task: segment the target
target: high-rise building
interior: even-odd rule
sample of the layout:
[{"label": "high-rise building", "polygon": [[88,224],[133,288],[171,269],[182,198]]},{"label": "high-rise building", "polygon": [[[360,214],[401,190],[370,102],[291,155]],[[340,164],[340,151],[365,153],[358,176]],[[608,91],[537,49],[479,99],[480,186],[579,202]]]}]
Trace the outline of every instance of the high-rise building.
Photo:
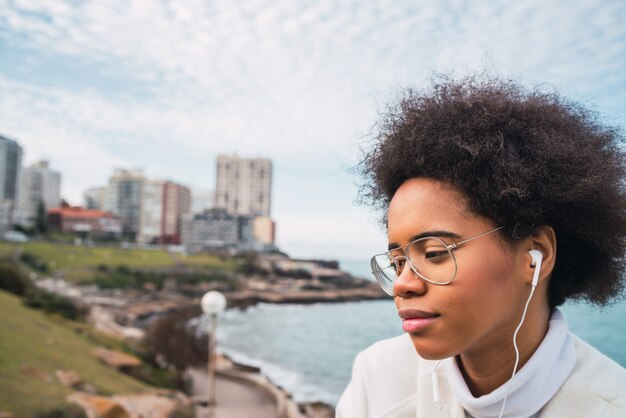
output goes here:
[{"label": "high-rise building", "polygon": [[0,231],[3,233],[12,229],[15,219],[15,214],[19,197],[19,192],[21,173],[22,148],[16,141],[0,135]]},{"label": "high-rise building", "polygon": [[107,186],[103,188],[92,188],[85,192],[85,201],[87,209],[102,210],[110,212],[120,217],[124,238],[145,243],[169,243],[176,244],[180,243],[181,227],[181,219],[191,212],[191,193],[188,187],[170,181],[146,179],[141,169],[128,170],[124,169],[116,169]]},{"label": "high-rise building", "polygon": [[0,200],[0,236],[4,236],[4,234],[12,229],[13,225],[13,212],[14,208],[13,205],[13,201],[9,200]]},{"label": "high-rise building", "polygon": [[10,200],[14,202],[18,201],[22,159],[22,147],[16,141],[0,135],[0,200]]},{"label": "high-rise building", "polygon": [[140,231],[141,205],[143,185],[145,178],[142,170],[138,169],[131,170],[127,169],[116,169],[113,174],[106,189],[104,201],[104,210],[119,216],[122,227],[122,234],[124,238],[132,240],[136,239]]},{"label": "high-rise building", "polygon": [[19,190],[19,200],[16,223],[31,227],[37,219],[39,208],[43,204],[45,210],[59,207],[61,202],[60,192],[61,184],[61,174],[50,169],[48,161],[43,160],[26,167],[22,168],[20,185]]},{"label": "high-rise building", "polygon": [[163,199],[164,181],[160,180],[145,180],[143,186],[142,195],[139,236],[137,238],[138,242],[149,243],[159,241],[162,234],[163,204]]},{"label": "high-rise building", "polygon": [[180,244],[181,240],[182,219],[191,212],[191,192],[189,188],[185,186],[168,181],[163,184],[163,205],[161,238],[164,243]]},{"label": "high-rise building", "polygon": [[217,161],[216,192],[215,207],[225,209],[231,214],[237,215],[270,216],[271,204],[272,162],[268,159],[257,158],[251,159],[235,156],[219,155]]},{"label": "high-rise building", "polygon": [[191,212],[191,193],[188,187],[170,181],[156,180],[144,180],[141,205],[140,226],[138,241],[146,243],[155,242],[173,244],[179,244],[180,240],[182,224],[182,218]]}]

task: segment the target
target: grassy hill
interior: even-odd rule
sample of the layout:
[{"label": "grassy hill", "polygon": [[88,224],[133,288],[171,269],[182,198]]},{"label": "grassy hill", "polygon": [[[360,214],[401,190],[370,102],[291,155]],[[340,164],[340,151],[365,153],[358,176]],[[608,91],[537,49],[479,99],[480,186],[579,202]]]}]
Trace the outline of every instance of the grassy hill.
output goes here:
[{"label": "grassy hill", "polygon": [[85,382],[90,384],[101,394],[140,392],[147,390],[149,386],[130,377],[102,365],[90,352],[96,345],[93,341],[41,312],[24,307],[19,298],[0,290],[0,411],[9,411],[19,417],[30,417],[41,411],[47,411],[65,404],[65,397],[73,391],[61,385],[54,376],[55,370],[75,370]]},{"label": "grassy hill", "polygon": [[170,268],[176,265],[192,267],[197,269],[222,270],[231,271],[236,268],[236,262],[231,258],[224,259],[214,255],[200,254],[193,255],[169,254],[166,250],[154,249],[125,249],[118,246],[102,246],[92,247],[42,241],[31,241],[19,244],[4,242],[0,242],[0,257],[10,257],[19,252],[27,252],[37,257],[47,266],[50,271],[63,271],[65,279],[71,282],[91,282],[97,267],[105,266],[112,268],[123,266],[133,269],[143,269]]}]

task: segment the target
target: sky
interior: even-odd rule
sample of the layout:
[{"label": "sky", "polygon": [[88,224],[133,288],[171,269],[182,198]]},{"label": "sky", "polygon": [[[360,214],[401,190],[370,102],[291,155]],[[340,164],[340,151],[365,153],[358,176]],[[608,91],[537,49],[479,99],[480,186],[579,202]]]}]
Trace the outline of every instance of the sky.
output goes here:
[{"label": "sky", "polygon": [[459,76],[484,72],[556,90],[599,111],[609,124],[626,127],[626,2],[620,0],[572,1],[532,0],[523,1],[317,0],[107,0],[0,0],[0,134],[17,140],[23,147],[26,166],[43,158],[62,174],[62,194],[71,204],[82,204],[82,193],[89,187],[105,185],[114,168],[142,168],[149,178],[167,179],[189,185],[193,190],[214,189],[216,156],[223,153],[272,159],[274,166],[272,216],[277,222],[277,245],[291,256],[342,259],[365,259],[386,248],[385,232],[370,209],[356,204],[358,178],[347,170],[358,161],[381,112],[407,87],[425,87],[438,73]]}]

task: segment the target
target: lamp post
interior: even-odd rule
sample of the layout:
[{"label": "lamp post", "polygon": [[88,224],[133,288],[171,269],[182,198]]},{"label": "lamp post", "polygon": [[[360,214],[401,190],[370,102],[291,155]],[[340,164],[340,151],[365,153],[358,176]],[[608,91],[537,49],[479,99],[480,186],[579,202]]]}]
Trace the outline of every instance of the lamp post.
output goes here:
[{"label": "lamp post", "polygon": [[213,405],[216,403],[215,394],[215,372],[216,354],[215,350],[216,346],[216,338],[217,318],[218,314],[222,313],[226,306],[226,299],[222,293],[215,291],[209,291],[201,298],[201,306],[204,313],[209,315],[210,321],[208,363],[208,377],[209,381],[208,390],[208,405]]}]

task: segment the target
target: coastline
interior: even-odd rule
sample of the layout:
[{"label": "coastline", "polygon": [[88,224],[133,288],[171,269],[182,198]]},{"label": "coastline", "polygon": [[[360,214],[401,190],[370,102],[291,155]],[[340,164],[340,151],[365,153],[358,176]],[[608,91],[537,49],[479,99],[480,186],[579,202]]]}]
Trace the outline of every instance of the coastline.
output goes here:
[{"label": "coastline", "polygon": [[336,303],[371,300],[387,299],[390,297],[382,291],[379,286],[375,284],[355,288],[320,290],[298,290],[296,289],[282,292],[278,292],[274,290],[249,290],[249,289],[224,293],[227,299],[227,304],[228,308],[244,308],[255,305],[259,303],[280,304],[295,304]]},{"label": "coastline", "polygon": [[[276,411],[279,418],[330,418],[334,416],[334,407],[320,402],[307,402],[299,403],[294,400],[291,393],[283,387],[271,381],[269,377],[263,375],[258,367],[251,366],[233,361],[228,355],[218,354],[216,366],[216,377],[220,380],[228,380],[248,390],[256,391],[261,396],[267,396],[272,399],[276,407]],[[192,392],[196,394],[196,403],[203,398],[202,392],[206,387],[207,371],[199,369],[188,370],[187,375],[191,382]],[[218,395],[217,402],[219,407],[220,400]]]}]

